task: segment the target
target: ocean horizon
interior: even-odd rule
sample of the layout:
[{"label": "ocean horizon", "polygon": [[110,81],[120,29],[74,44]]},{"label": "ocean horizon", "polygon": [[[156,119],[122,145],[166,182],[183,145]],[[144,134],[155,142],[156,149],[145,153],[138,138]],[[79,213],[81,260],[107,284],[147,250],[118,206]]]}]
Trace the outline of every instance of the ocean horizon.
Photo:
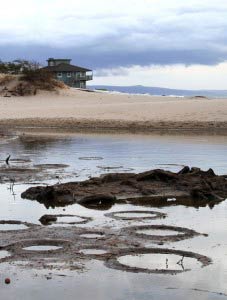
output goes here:
[{"label": "ocean horizon", "polygon": [[88,88],[93,89],[106,91],[115,93],[123,93],[139,95],[151,95],[155,96],[186,97],[191,97],[200,96],[204,97],[221,98],[227,98],[227,90],[191,90],[177,89],[173,89],[158,87],[151,87],[139,85],[128,86],[102,85],[89,85]]}]

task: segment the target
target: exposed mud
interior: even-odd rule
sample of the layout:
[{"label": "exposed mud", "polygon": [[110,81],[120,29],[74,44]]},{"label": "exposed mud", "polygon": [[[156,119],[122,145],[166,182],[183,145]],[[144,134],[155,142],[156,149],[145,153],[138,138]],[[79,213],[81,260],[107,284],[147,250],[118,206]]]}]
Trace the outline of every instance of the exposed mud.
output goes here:
[{"label": "exposed mud", "polygon": [[138,203],[142,204],[146,203],[150,205],[157,206],[168,204],[176,204],[190,205],[198,207],[207,205],[212,206],[226,199],[227,195],[227,176],[219,176],[215,174],[213,170],[203,171],[198,168],[194,168],[184,167],[180,172],[176,173],[159,169],[149,171],[138,174],[130,173],[115,173],[102,176],[98,178],[94,178],[81,182],[72,182],[45,187],[41,186],[35,187],[31,187],[20,195],[24,198],[38,201],[52,207],[57,206],[64,206],[74,203],[78,203],[87,207],[92,206],[98,206],[105,205],[110,206],[116,202]]},{"label": "exposed mud", "polygon": [[58,169],[65,168],[69,167],[69,165],[63,164],[36,164],[38,165],[34,165],[34,167],[44,169]]},{"label": "exposed mud", "polygon": [[[116,212],[106,213],[105,216],[119,220],[125,220],[129,221],[132,220],[137,221],[152,220],[156,219],[165,218],[167,215],[164,213],[159,212],[157,211],[139,210],[134,210],[130,211],[120,211]],[[138,215],[136,217],[130,216],[130,214],[134,214]],[[129,216],[124,216],[125,214],[129,214]],[[144,216],[139,216],[142,214]]]},{"label": "exposed mud", "polygon": [[[53,215],[43,215],[39,220],[42,225],[60,224],[74,225],[79,224],[85,224],[92,220],[92,218],[88,217],[81,216],[77,215],[67,214],[57,214]],[[67,222],[61,221],[61,218],[66,218],[69,217],[73,218],[73,217],[81,219],[82,220],[74,221],[69,221]]]},{"label": "exposed mud", "polygon": [[55,179],[58,183],[60,176],[64,175],[64,177],[72,175],[64,171],[69,166],[64,164],[33,164],[30,159],[9,159],[8,165],[5,160],[0,161],[0,183],[15,183],[26,182],[43,181],[53,179]]},{"label": "exposed mud", "polygon": [[23,240],[19,242],[14,243],[4,248],[6,249],[13,254],[20,255],[26,254],[27,258],[29,254],[34,255],[34,250],[29,250],[25,248],[27,248],[35,246],[58,246],[59,248],[60,249],[52,250],[39,250],[35,251],[35,255],[44,254],[42,253],[49,254],[56,254],[67,249],[67,247],[70,243],[68,241],[64,240],[60,240],[56,239],[57,240],[47,239],[33,239],[29,240]]},{"label": "exposed mud", "polygon": [[[200,261],[202,266],[206,266],[211,263],[210,259],[202,255],[190,252],[164,249],[150,248],[145,248],[146,240],[148,240],[131,233],[134,231],[134,227],[122,228],[104,227],[100,230],[96,230],[91,228],[81,228],[76,226],[62,227],[41,226],[33,224],[28,224],[29,226],[26,230],[10,231],[1,232],[0,251],[7,251],[8,255],[0,259],[0,263],[5,262],[14,263],[18,262],[26,267],[41,268],[45,269],[56,264],[63,264],[65,269],[66,265],[69,269],[77,268],[82,271],[82,265],[92,259],[102,260],[108,267],[134,272],[138,272],[155,273],[155,270],[146,270],[139,268],[133,268],[119,264],[117,259],[122,256],[140,253],[164,253],[169,254],[173,253],[187,257],[192,257]],[[179,235],[178,239],[191,238],[199,234],[192,230],[179,227],[173,228],[184,234]],[[178,274],[173,270],[157,270],[156,273],[171,274]],[[164,243],[168,241],[175,242],[174,236],[169,240],[157,237]],[[135,228],[142,228],[143,230],[144,226],[139,226]]]},{"label": "exposed mud", "polygon": [[[121,229],[123,233],[128,235],[133,236],[147,240],[151,240],[155,243],[157,243],[172,242],[183,241],[181,240],[192,238],[196,236],[202,235],[206,236],[206,234],[201,234],[193,230],[186,228],[173,226],[161,225],[145,225],[141,226],[132,226]],[[146,230],[149,230],[154,232],[154,234],[156,230],[171,231],[174,233],[171,235],[159,235],[142,233],[136,232],[140,230],[146,232]]]}]

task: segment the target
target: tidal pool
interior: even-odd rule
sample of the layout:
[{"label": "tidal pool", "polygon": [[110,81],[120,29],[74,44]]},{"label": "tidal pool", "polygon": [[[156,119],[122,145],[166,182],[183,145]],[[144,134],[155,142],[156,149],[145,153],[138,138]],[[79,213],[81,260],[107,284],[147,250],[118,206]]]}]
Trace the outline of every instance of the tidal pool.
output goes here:
[{"label": "tidal pool", "polygon": [[51,246],[45,245],[37,245],[35,246],[31,246],[23,248],[23,250],[34,251],[52,251],[57,250],[63,248],[61,247],[55,246],[49,245]]},{"label": "tidal pool", "polygon": [[129,255],[120,257],[118,260],[121,264],[131,267],[136,268],[141,268],[145,269],[158,271],[163,270],[163,271],[167,270],[171,271],[184,271],[188,269],[197,269],[201,267],[200,263],[196,260],[193,258],[184,257],[179,255],[171,254],[155,254],[151,254]]},{"label": "tidal pool", "polygon": [[81,252],[80,253],[87,255],[100,255],[108,253],[104,250],[100,249],[83,249],[79,251]]},{"label": "tidal pool", "polygon": [[65,223],[79,223],[84,221],[82,218],[75,216],[76,217],[72,216],[73,217],[65,216],[60,216],[62,217],[58,217],[58,219],[56,223],[60,223],[58,224]]},{"label": "tidal pool", "polygon": [[166,236],[169,236],[177,234],[183,234],[185,233],[177,232],[179,231],[169,230],[163,230],[159,229],[161,230],[155,229],[145,229],[141,230],[137,230],[136,233],[148,235]]},{"label": "tidal pool", "polygon": [[[51,299],[57,300],[62,298],[75,299],[75,294],[78,299],[93,300],[153,299],[157,300],[194,299],[227,299],[227,249],[227,201],[213,207],[202,207],[198,209],[193,207],[173,206],[159,208],[136,206],[129,204],[116,204],[108,209],[108,213],[128,211],[118,215],[136,218],[147,215],[127,213],[134,210],[156,210],[167,215],[165,219],[146,220],[146,224],[157,225],[161,224],[189,228],[199,232],[206,233],[209,237],[197,236],[190,239],[168,244],[168,248],[194,252],[210,257],[213,261],[212,265],[202,268],[195,259],[184,258],[185,266],[191,268],[191,271],[172,276],[173,275],[133,273],[107,268],[102,261],[92,260],[85,264],[85,271],[81,272],[70,270],[64,271],[25,269],[5,262],[0,265],[0,282],[4,282],[4,277],[10,277],[12,283],[8,286],[1,284],[1,298],[9,300],[17,298],[26,300]],[[185,165],[200,167],[204,169],[213,168],[217,174],[227,174],[227,137],[215,136],[179,136],[93,135],[79,134],[71,137],[44,139],[28,138],[12,139],[0,145],[3,159],[9,152],[14,159],[29,159],[30,164],[58,164],[69,165],[67,172],[71,172],[71,178],[64,178],[64,171],[61,175],[61,182],[87,179],[91,176],[98,176],[104,173],[119,172],[126,170],[130,172],[140,172],[155,168],[162,168],[174,171],[178,171]],[[18,220],[36,224],[40,224],[38,220],[43,214],[71,214],[80,215],[92,218],[92,222],[76,225],[82,228],[90,228],[101,231],[105,225],[117,230],[122,227],[127,226],[127,220],[112,219],[105,216],[106,211],[89,209],[76,204],[65,207],[47,208],[42,204],[35,201],[21,199],[20,194],[33,184],[29,181],[22,184],[15,183],[14,188],[10,190],[10,184],[0,184],[1,200],[0,220]],[[168,268],[175,268],[175,262],[182,257],[170,255],[143,254],[139,257],[120,257],[121,262],[134,265],[159,268],[166,267],[166,257],[168,260]],[[81,249],[85,255],[105,254],[106,250],[96,249]],[[32,251],[47,251],[47,245],[33,246]],[[50,184],[59,183],[59,178],[55,180],[41,182],[37,184]],[[1,236],[0,246],[5,246],[4,231]],[[153,247],[152,240],[146,239],[146,247]],[[130,220],[130,225],[139,225],[137,220]],[[170,235],[175,233],[164,231],[160,234]],[[112,169],[117,166],[123,166],[119,169]],[[102,164],[106,169],[98,168]],[[16,235],[13,242],[18,241]],[[47,276],[51,276],[51,280],[47,280]],[[45,226],[43,230],[49,230]]]},{"label": "tidal pool", "polygon": [[116,213],[115,216],[121,218],[121,217],[124,218],[136,218],[134,219],[139,218],[145,218],[149,216],[148,214],[144,213],[139,213],[141,214],[131,212],[129,213],[125,213],[121,212],[123,213]]},{"label": "tidal pool", "polygon": [[91,234],[87,233],[89,234],[82,234],[79,236],[86,238],[94,239],[98,238],[102,238],[104,236],[102,234],[94,233],[89,233]]}]

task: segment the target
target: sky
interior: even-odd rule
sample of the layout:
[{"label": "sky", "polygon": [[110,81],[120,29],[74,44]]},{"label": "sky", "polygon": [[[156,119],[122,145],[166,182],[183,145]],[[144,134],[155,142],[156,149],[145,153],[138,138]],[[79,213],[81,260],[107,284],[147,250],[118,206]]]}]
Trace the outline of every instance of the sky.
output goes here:
[{"label": "sky", "polygon": [[6,61],[20,58],[38,61],[44,65],[48,57],[61,58],[72,58],[73,64],[89,68],[94,70],[94,79],[92,84],[123,85],[139,85],[191,89],[227,89],[227,0],[221,0],[103,0],[12,0],[0,0],[0,59]]}]

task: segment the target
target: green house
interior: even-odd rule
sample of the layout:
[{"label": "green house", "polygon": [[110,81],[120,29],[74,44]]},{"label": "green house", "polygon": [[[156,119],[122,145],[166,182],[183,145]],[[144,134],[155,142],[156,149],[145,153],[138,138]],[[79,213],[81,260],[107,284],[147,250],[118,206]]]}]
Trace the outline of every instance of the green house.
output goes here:
[{"label": "green house", "polygon": [[93,75],[92,70],[70,64],[71,60],[72,59],[59,59],[49,58],[47,61],[49,66],[42,68],[49,71],[53,73],[56,79],[63,81],[66,85],[77,88],[86,88],[86,82],[93,79]]}]

